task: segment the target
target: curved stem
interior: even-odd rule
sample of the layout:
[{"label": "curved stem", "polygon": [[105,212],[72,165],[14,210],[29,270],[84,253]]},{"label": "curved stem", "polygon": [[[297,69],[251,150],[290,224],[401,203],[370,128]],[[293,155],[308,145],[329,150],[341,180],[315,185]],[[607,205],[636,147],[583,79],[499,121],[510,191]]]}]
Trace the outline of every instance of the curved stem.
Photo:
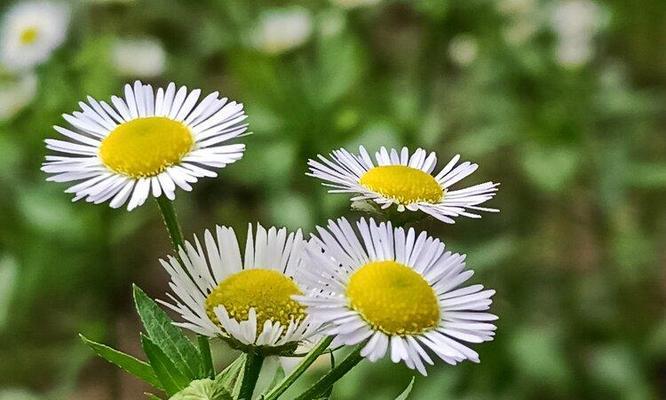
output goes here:
[{"label": "curved stem", "polygon": [[263,363],[264,357],[260,353],[254,352],[249,352],[246,359],[241,387],[239,393],[239,399],[251,400]]},{"label": "curved stem", "polygon": [[334,337],[326,337],[319,342],[303,359],[289,375],[288,375],[279,383],[268,392],[262,396],[262,400],[275,400],[287,390],[316,360],[320,355],[324,353],[332,341]]},{"label": "curved stem", "polygon": [[[184,241],[181,227],[178,220],[173,202],[165,196],[156,197],[156,201],[161,212],[165,226],[169,234],[176,256],[180,261],[179,248],[184,247]],[[209,342],[207,337],[199,335],[198,338],[199,349],[202,357],[203,373],[207,376],[214,378],[215,374]],[[188,276],[192,277],[187,270],[185,270]]]},{"label": "curved stem", "polygon": [[163,219],[171,240],[174,249],[177,256],[180,247],[184,245],[182,230],[178,221],[173,202],[164,196],[161,196],[156,198],[157,203],[161,212]]},{"label": "curved stem", "polygon": [[360,353],[365,343],[361,343],[360,345],[356,346],[352,352],[338,365],[317,381],[317,382],[304,392],[295,398],[295,400],[310,400],[318,398],[317,396],[322,395],[330,387],[347,373],[360,362],[363,358]]}]

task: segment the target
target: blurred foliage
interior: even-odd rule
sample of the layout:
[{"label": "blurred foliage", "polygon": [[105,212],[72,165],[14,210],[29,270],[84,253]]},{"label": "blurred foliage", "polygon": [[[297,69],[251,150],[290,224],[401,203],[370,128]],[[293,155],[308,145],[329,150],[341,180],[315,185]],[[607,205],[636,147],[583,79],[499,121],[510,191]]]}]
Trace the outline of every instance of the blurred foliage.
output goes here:
[{"label": "blurred foliage", "polygon": [[[220,93],[245,103],[253,135],[242,139],[248,144],[245,159],[223,170],[219,179],[200,182],[192,195],[178,194],[177,206],[189,236],[215,224],[233,225],[242,233],[249,221],[306,229],[350,211],[347,196],[327,195],[319,183],[305,176],[307,159],[341,146],[422,146],[438,152],[441,163],[458,152],[481,165],[472,180],[503,182],[499,194],[490,204],[503,212],[451,225],[424,225],[457,251],[465,251],[480,283],[497,289],[494,310],[500,317],[497,341],[479,346],[481,365],[435,366],[428,377],[417,377],[411,399],[649,399],[666,398],[666,156],[666,2],[658,0],[600,2],[590,59],[573,66],[557,58],[556,43],[563,44],[549,21],[559,2],[540,0],[387,0],[371,6],[345,9],[325,0],[299,2],[311,19],[312,33],[303,45],[280,54],[264,54],[253,45],[253,32],[263,11],[295,4],[287,1],[73,1],[74,18],[66,44],[38,69],[39,89],[31,105],[0,125],[0,389],[0,399],[136,399],[144,389],[97,359],[78,341],[77,332],[138,354],[137,329],[130,302],[131,282],[137,282],[153,296],[163,297],[166,279],[157,262],[170,248],[156,209],[149,204],[133,212],[70,202],[63,185],[46,183],[39,167],[45,153],[43,139],[54,135],[51,125],[63,123],[60,113],[73,111],[86,95],[105,99],[120,92],[126,77],[115,71],[109,55],[115,39],[148,36],[160,40],[166,52],[166,71],[149,81],[162,85],[172,81]],[[335,399],[393,399],[410,383],[411,370],[385,362],[363,365],[338,384]],[[215,348],[220,363],[229,362],[228,349]]]}]

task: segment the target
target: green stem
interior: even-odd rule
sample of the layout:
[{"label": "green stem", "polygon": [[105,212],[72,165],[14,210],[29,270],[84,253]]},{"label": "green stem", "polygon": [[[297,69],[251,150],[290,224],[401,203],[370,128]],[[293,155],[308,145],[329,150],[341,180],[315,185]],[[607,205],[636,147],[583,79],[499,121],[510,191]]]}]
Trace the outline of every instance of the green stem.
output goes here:
[{"label": "green stem", "polygon": [[244,368],[243,378],[238,398],[241,400],[251,400],[264,360],[264,356],[257,352],[248,352]]},{"label": "green stem", "polygon": [[215,378],[215,371],[212,359],[212,355],[208,338],[205,336],[200,335],[196,338],[198,339],[199,350],[201,354],[204,370],[204,374],[213,379]]},{"label": "green stem", "polygon": [[363,358],[360,353],[365,343],[361,343],[338,365],[321,378],[312,386],[300,395],[295,398],[295,400],[310,400],[318,398],[321,395],[330,387],[347,373],[360,362]]},{"label": "green stem", "polygon": [[[177,258],[180,260],[179,249],[184,246],[184,241],[181,227],[178,221],[174,205],[166,196],[161,196],[156,198],[157,203],[162,215],[164,223],[168,232]],[[199,335],[198,342],[205,374],[213,378],[215,375],[210,348],[209,342],[207,337]],[[185,271],[189,275],[189,271]]]},{"label": "green stem", "polygon": [[179,252],[179,248],[184,245],[184,241],[182,231],[178,221],[173,202],[164,196],[161,196],[156,198],[157,203],[162,214],[164,222],[170,237],[174,249],[177,256]]},{"label": "green stem", "polygon": [[316,360],[320,355],[324,353],[332,341],[334,337],[326,337],[319,342],[303,359],[290,374],[268,392],[262,396],[262,400],[275,400],[287,390]]}]

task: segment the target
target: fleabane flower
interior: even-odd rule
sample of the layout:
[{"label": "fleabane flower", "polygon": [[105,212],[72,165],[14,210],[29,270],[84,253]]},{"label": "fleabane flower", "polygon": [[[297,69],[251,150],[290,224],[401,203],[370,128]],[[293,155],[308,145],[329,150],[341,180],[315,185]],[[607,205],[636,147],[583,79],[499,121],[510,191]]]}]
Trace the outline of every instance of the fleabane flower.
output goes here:
[{"label": "fleabane flower", "polygon": [[487,182],[462,189],[451,190],[452,186],[476,171],[479,165],[468,162],[458,163],[460,156],[456,155],[448,164],[435,175],[432,174],[437,162],[436,154],[419,148],[410,155],[407,148],[403,147],[399,153],[396,149],[387,150],[384,146],[375,155],[374,161],[362,145],[357,156],[342,148],[331,153],[329,159],[319,155],[317,160],[309,160],[310,171],[308,175],[325,181],[324,185],[332,188],[331,193],[353,193],[358,194],[351,201],[368,200],[373,201],[385,209],[395,204],[398,211],[422,211],[445,223],[454,223],[454,217],[462,216],[480,218],[474,211],[498,212],[499,210],[477,206],[492,198],[497,190],[498,183]]},{"label": "fleabane flower", "polygon": [[125,100],[113,95],[111,104],[88,97],[88,103],[80,102],[81,111],[62,115],[73,128],[53,127],[70,140],[46,139],[47,148],[59,154],[47,156],[41,170],[52,175],[46,180],[58,182],[82,181],[65,191],[75,195],[74,201],[81,199],[97,204],[109,201],[111,207],[118,208],[127,203],[127,209],[131,210],[143,204],[150,195],[157,197],[163,195],[174,200],[176,186],[189,192],[200,177],[217,177],[215,170],[241,159],[245,148],[244,144],[228,144],[229,140],[237,138],[247,130],[242,104],[220,97],[218,92],[212,93],[199,102],[201,90],[197,89],[189,91],[184,85],[177,90],[172,82],[164,89],[153,90],[152,86],[136,81],[133,87],[129,84],[125,86]]},{"label": "fleabane flower", "polygon": [[214,234],[207,230],[204,235],[205,250],[195,236],[193,244],[188,242],[179,254],[182,263],[174,256],[160,262],[171,277],[170,287],[176,296],[168,295],[173,303],[161,302],[181,315],[184,321],[175,324],[205,336],[226,338],[233,346],[243,349],[247,347],[262,348],[266,355],[292,352],[301,342],[310,338],[318,332],[319,325],[312,322],[303,305],[291,297],[303,293],[300,287],[291,277],[301,267],[304,244],[301,230],[287,234],[287,229],[265,228],[258,224],[254,235],[250,224],[243,258],[233,229],[217,226]]},{"label": "fleabane flower", "polygon": [[498,317],[485,311],[489,309],[495,290],[484,290],[482,285],[461,286],[472,276],[473,271],[465,270],[465,256],[445,251],[445,244],[423,232],[417,235],[413,229],[393,228],[390,222],[377,224],[372,219],[368,222],[362,218],[358,223],[359,237],[345,218],[329,222],[327,229],[318,227],[318,236],[313,235],[308,245],[304,262],[309,268],[302,269],[296,278],[306,289],[305,295],[294,297],[307,306],[307,311],[314,319],[328,322],[324,334],[336,336],[330,346],[364,344],[360,355],[373,362],[389,354],[394,363],[402,361],[410,368],[426,374],[425,363],[433,364],[432,354],[453,365],[466,359],[479,363],[479,355],[462,342],[477,343],[493,340],[496,327],[491,323]]},{"label": "fleabane flower", "polygon": [[312,16],[307,9],[300,7],[291,7],[287,8],[279,8],[266,11],[260,15],[258,23],[253,32],[253,41],[256,48],[268,54],[280,54],[301,46],[310,38],[313,28]]},{"label": "fleabane flower", "polygon": [[65,3],[48,1],[29,1],[18,3],[7,11],[3,19],[0,36],[0,63],[7,69],[12,71],[29,69],[47,60],[53,51],[61,45],[66,38],[70,17],[70,9]]}]

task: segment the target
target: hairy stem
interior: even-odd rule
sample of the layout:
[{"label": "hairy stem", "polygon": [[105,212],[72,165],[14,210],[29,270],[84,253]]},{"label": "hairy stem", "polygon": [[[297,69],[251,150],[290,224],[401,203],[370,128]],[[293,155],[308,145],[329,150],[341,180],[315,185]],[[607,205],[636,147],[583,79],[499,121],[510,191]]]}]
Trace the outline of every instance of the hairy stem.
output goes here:
[{"label": "hairy stem", "polygon": [[360,362],[363,358],[360,353],[365,343],[362,343],[354,348],[354,349],[343,361],[321,378],[312,386],[300,395],[295,398],[295,400],[311,400],[316,398],[326,392],[330,387],[347,373]]},{"label": "hairy stem", "polygon": [[250,400],[252,397],[264,360],[264,356],[257,352],[248,352],[244,369],[243,378],[239,394],[239,399]]}]

